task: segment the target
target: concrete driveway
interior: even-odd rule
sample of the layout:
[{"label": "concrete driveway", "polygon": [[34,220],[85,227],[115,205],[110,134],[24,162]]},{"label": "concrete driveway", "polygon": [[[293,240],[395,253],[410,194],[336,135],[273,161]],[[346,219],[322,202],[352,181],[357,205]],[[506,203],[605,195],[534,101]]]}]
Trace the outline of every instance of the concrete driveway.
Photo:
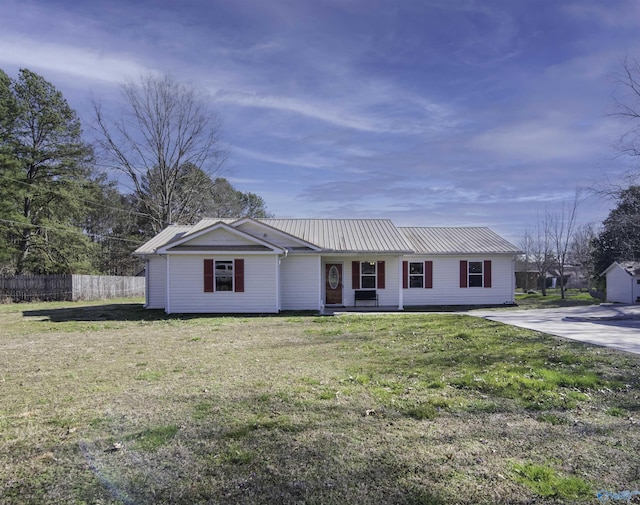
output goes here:
[{"label": "concrete driveway", "polygon": [[584,342],[614,348],[633,353],[640,354],[640,305],[601,304],[590,306],[549,309],[517,310],[474,310],[467,312],[467,314],[516,326]]}]

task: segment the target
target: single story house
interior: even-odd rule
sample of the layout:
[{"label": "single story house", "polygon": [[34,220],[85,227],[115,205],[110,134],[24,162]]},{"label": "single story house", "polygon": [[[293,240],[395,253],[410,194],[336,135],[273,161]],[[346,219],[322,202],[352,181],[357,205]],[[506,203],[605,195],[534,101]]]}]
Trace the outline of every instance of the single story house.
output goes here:
[{"label": "single story house", "polygon": [[168,227],[133,253],[144,260],[146,276],[146,308],[163,309],[168,313],[276,313],[283,310],[321,310],[333,307],[376,306],[399,310],[408,306],[513,304],[515,287],[514,264],[518,249],[488,228],[481,227],[453,228],[398,227],[387,219],[204,219],[192,226],[174,225]]},{"label": "single story house", "polygon": [[629,304],[636,303],[640,303],[640,261],[621,261],[612,263],[603,273],[606,277],[606,301]]}]

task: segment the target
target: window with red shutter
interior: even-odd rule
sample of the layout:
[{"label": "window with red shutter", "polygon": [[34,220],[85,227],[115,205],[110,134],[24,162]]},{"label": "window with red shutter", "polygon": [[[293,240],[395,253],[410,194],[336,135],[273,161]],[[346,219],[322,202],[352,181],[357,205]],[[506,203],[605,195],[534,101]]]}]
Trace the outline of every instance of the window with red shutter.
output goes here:
[{"label": "window with red shutter", "polygon": [[492,267],[491,260],[485,260],[484,263],[484,287],[487,288],[491,288],[492,286],[492,273],[491,269]]},{"label": "window with red shutter", "polygon": [[377,288],[380,289],[385,289],[385,262],[383,261],[378,261],[377,264]]},{"label": "window with red shutter", "polygon": [[467,287],[468,279],[468,264],[466,260],[460,260],[460,288],[465,288]]},{"label": "window with red shutter", "polygon": [[234,292],[244,292],[244,259],[234,259]]},{"label": "window with red shutter", "polygon": [[361,288],[360,287],[360,262],[358,261],[353,261],[352,264],[352,289],[356,290]]},{"label": "window with red shutter", "polygon": [[428,289],[434,288],[433,287],[433,261],[425,261],[424,266],[424,287]]},{"label": "window with red shutter", "polygon": [[214,292],[214,259],[204,259],[204,292]]},{"label": "window with red shutter", "polygon": [[402,265],[403,285],[403,289],[408,289],[409,282],[409,278],[408,271],[409,270],[408,265],[408,261],[403,261]]}]

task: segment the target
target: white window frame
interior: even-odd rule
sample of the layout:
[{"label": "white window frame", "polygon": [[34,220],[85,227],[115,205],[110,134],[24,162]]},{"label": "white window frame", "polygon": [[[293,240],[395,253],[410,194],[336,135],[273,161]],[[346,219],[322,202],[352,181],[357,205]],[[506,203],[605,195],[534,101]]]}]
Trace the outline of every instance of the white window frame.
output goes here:
[{"label": "white window frame", "polygon": [[[214,260],[214,292],[234,292],[235,287],[234,284],[234,260]],[[228,281],[222,281],[222,279],[230,276],[230,285]],[[218,268],[219,264],[226,268]],[[229,289],[225,289],[228,285]]]},{"label": "white window frame", "polygon": [[[377,285],[377,277],[378,273],[377,268],[377,261],[360,261],[360,289],[376,289]],[[373,279],[373,286],[365,286],[365,279],[369,280]],[[365,265],[373,269],[373,273],[369,272],[365,273]],[[370,282],[366,283],[370,285]]]},{"label": "white window frame", "polygon": [[[411,290],[411,288],[417,288],[424,289],[425,281],[425,261],[420,262],[409,262],[408,267],[408,286]],[[420,273],[412,272],[412,265],[419,265],[420,269]],[[420,280],[420,285],[413,285],[413,279]]]},{"label": "white window frame", "polygon": [[[468,278],[467,285],[469,288],[480,287],[484,287],[484,261],[480,260],[476,261],[468,261],[467,270],[467,276]],[[472,265],[479,265],[479,271],[474,270],[472,272]],[[472,283],[472,278],[474,279],[474,283]],[[479,283],[477,282],[479,278]]]}]

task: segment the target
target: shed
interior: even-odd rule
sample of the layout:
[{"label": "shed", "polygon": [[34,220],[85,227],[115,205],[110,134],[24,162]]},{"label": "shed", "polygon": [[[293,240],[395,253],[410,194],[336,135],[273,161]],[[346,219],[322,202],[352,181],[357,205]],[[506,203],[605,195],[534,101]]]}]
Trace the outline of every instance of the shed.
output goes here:
[{"label": "shed", "polygon": [[606,301],[629,304],[636,303],[640,303],[640,261],[622,261],[612,263],[603,273],[606,277]]}]

